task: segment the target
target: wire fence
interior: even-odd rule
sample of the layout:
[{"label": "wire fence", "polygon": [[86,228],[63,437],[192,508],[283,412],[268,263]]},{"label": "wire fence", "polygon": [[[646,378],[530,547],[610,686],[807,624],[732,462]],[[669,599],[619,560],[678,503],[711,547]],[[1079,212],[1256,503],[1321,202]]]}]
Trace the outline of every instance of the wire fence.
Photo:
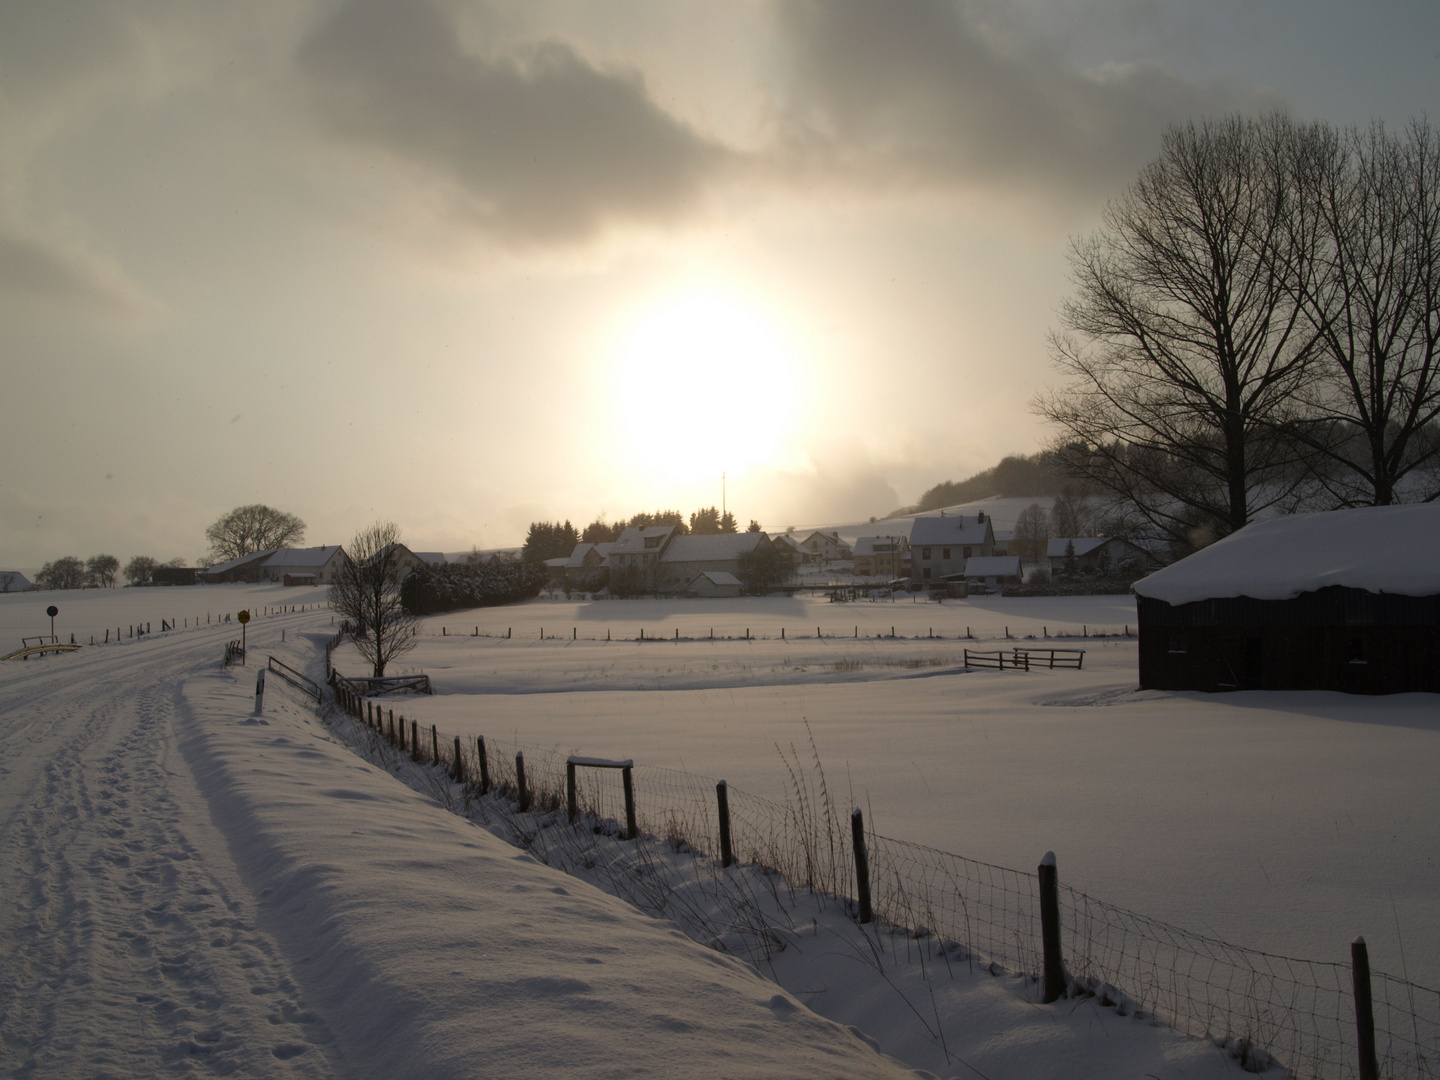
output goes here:
[{"label": "wire fence", "polygon": [[[1181,929],[1062,886],[1058,889],[1061,944],[1069,996],[1092,996],[1123,1014],[1152,1017],[1188,1035],[1212,1039],[1249,1071],[1260,1073],[1276,1063],[1297,1077],[1319,1080],[1371,1080],[1361,1069],[1352,964],[1311,961],[1269,954]],[[906,941],[925,942],[972,969],[1020,976],[1021,994],[1041,1001],[1043,954],[1039,876],[866,831],[871,901],[877,921],[906,930]],[[792,748],[785,758],[790,780],[783,804],[727,786],[731,846],[736,863],[753,866],[856,914],[859,909],[849,813],[838,810],[812,742],[808,761]],[[514,801],[521,791],[516,755],[523,754],[526,790],[532,814],[566,810],[566,756],[559,751],[502,740],[445,737],[426,724],[408,731],[391,698],[378,708],[337,681],[337,702],[389,742],[397,731],[415,760],[432,761],[472,787],[481,776],[481,745],[491,791]],[[715,779],[688,772],[636,764],[633,769],[635,813],[640,837],[683,847],[719,866],[721,828]],[[1406,1080],[1440,1077],[1440,993],[1389,974],[1371,975],[1378,1076]],[[580,768],[576,776],[576,807],[595,834],[624,836],[625,805],[619,769]],[[521,841],[533,839],[540,827],[511,824]]]}]

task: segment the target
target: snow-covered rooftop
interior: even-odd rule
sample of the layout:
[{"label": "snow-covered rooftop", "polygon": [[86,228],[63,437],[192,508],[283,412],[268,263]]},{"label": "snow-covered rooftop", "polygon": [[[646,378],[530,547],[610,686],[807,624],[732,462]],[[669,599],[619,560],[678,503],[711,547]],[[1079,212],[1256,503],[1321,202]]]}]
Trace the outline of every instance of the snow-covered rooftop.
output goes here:
[{"label": "snow-covered rooftop", "polygon": [[676,527],[666,524],[665,526],[627,527],[615,543],[612,553],[620,554],[656,552],[665,547],[666,540]]},{"label": "snow-covered rooftop", "polygon": [[1046,554],[1048,558],[1063,558],[1068,556],[1067,546],[1073,545],[1073,554],[1077,557],[1082,557],[1105,543],[1108,538],[1104,537],[1057,537],[1048,539]]},{"label": "snow-covered rooftop", "polygon": [[275,549],[267,549],[250,553],[206,568],[203,572],[210,575],[220,574],[247,564],[263,560],[274,553]]},{"label": "snow-covered rooftop", "polygon": [[753,551],[762,543],[768,542],[768,536],[762,532],[746,532],[733,534],[691,535],[678,536],[672,539],[661,557],[662,563],[689,562],[719,560],[732,560]]},{"label": "snow-covered rooftop", "polygon": [[981,521],[980,515],[969,517],[958,515],[928,515],[915,517],[909,535],[909,541],[912,547],[922,545],[967,544],[983,544],[993,528],[988,517]]},{"label": "snow-covered rooftop", "polygon": [[334,545],[297,549],[282,548],[273,552],[264,562],[265,567],[297,566],[314,567],[322,567],[340,551],[340,545]]},{"label": "snow-covered rooftop", "polygon": [[729,586],[740,587],[743,583],[734,575],[726,571],[711,570],[702,572],[696,576],[695,581],[705,577],[713,584],[719,586]]},{"label": "snow-covered rooftop", "polygon": [[1256,522],[1135,584],[1136,594],[1176,605],[1207,599],[1245,596],[1256,599],[1286,599],[1333,585],[1416,597],[1440,594],[1440,503],[1350,509],[1314,514],[1282,516]]}]

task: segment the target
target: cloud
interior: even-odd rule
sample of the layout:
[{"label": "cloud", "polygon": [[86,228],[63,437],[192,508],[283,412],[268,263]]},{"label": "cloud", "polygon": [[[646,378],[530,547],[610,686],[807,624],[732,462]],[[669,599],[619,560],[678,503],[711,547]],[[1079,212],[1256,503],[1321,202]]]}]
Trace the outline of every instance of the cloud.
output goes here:
[{"label": "cloud", "polygon": [[498,234],[521,242],[561,243],[584,239],[617,222],[671,223],[694,212],[715,173],[727,167],[731,154],[655,104],[637,72],[594,66],[566,43],[546,42],[498,56],[482,56],[462,48],[457,27],[426,0],[351,0],[303,45],[298,60],[310,82],[320,124],[336,138],[382,150],[449,182],[465,215]]},{"label": "cloud", "polygon": [[69,254],[47,243],[11,234],[0,233],[0,296],[10,301],[46,301],[88,314],[134,321],[152,318],[160,312],[160,305],[115,269],[87,256]]},{"label": "cloud", "polygon": [[937,189],[974,188],[1013,190],[1090,203],[1128,182],[1157,149],[1159,132],[1168,124],[1194,116],[1277,106],[1274,97],[1221,86],[1196,86],[1154,65],[1115,66],[1089,73],[1073,71],[1054,47],[1002,32],[969,9],[946,0],[780,0],[777,18],[793,64],[789,106],[797,168],[822,167],[859,182]]}]

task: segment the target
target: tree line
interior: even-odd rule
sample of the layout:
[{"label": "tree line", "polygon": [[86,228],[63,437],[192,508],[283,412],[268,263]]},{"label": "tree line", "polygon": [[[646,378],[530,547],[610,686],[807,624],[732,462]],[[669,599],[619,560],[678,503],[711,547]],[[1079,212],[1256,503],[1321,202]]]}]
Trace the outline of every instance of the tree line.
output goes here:
[{"label": "tree line", "polygon": [[1303,123],[1278,114],[1260,118],[1235,117],[1171,127],[1163,136],[1160,154],[1106,210],[1096,233],[1071,244],[1072,286],[1051,341],[1053,361],[1063,381],[1031,404],[1058,432],[1047,451],[1066,475],[1107,496],[1110,512],[1130,527],[1194,547],[1234,531],[1261,513],[1434,500],[1440,493],[1440,140],[1426,120],[1399,130]]},{"label": "tree line", "polygon": [[[679,510],[661,510],[651,513],[638,513],[631,518],[610,522],[598,517],[581,531],[576,529],[568,519],[563,522],[534,522],[530,525],[520,558],[529,563],[541,563],[550,558],[569,557],[579,543],[605,543],[617,541],[626,528],[646,528],[656,526],[674,526],[678,535],[713,535],[738,533],[738,523],[733,513],[712,506],[699,508],[687,517]],[[752,518],[746,531],[761,532],[760,523]]]}]

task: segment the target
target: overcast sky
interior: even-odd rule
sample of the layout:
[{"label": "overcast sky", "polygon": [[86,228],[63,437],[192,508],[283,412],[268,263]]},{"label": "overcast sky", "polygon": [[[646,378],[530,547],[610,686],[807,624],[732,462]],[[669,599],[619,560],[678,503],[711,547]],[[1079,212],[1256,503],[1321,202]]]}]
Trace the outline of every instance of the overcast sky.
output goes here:
[{"label": "overcast sky", "polygon": [[881,515],[935,484],[1037,449],[1047,434],[1027,406],[1050,377],[1045,338],[1067,286],[1065,250],[1154,153],[1167,123],[1282,107],[1303,118],[1399,124],[1440,107],[1440,4],[1290,0],[1009,0],[992,3],[482,3],[465,1],[0,3],[0,315],[5,421],[0,430],[0,568],[32,568],[67,553],[200,557],[206,525],[235,505],[261,501],[303,517],[310,543],[339,543],[379,517],[397,520],[412,548],[448,551],[519,543],[529,521],[719,504],[724,470],[730,509],[771,529]]}]

